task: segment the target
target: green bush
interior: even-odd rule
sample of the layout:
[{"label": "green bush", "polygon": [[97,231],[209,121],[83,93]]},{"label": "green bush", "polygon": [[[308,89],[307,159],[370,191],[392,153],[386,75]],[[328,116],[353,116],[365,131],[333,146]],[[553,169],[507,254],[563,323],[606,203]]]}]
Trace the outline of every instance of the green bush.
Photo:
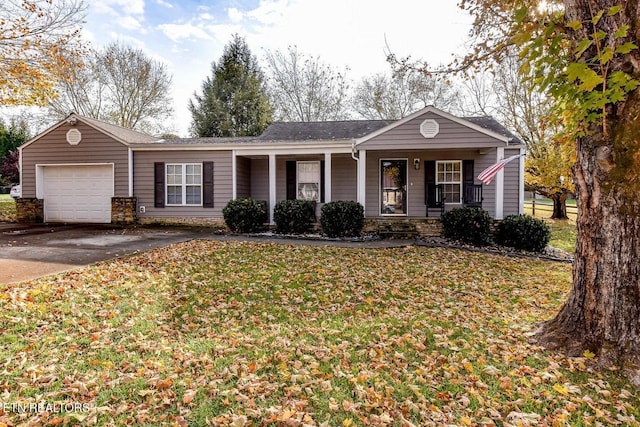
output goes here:
[{"label": "green bush", "polygon": [[542,252],[548,243],[551,235],[550,230],[545,222],[527,215],[511,215],[506,217],[500,222],[496,228],[495,239],[497,243],[505,246],[509,246],[518,249],[536,252]]},{"label": "green bush", "polygon": [[315,221],[315,202],[304,200],[284,200],[277,203],[274,208],[273,218],[276,225],[276,232],[281,233],[303,233],[307,232]]},{"label": "green bush", "polygon": [[268,220],[267,204],[263,201],[259,201],[249,198],[231,199],[227,204],[222,211],[226,225],[234,232],[246,233],[259,231],[263,229],[265,224]]},{"label": "green bush", "polygon": [[331,201],[322,206],[321,213],[320,222],[323,232],[330,237],[351,237],[359,235],[364,225],[364,209],[362,205],[354,201]]},{"label": "green bush", "polygon": [[492,219],[489,213],[481,208],[473,207],[464,207],[445,212],[442,216],[441,220],[443,228],[443,233],[446,238],[456,240],[475,245],[486,245],[490,243],[491,239],[491,229]]}]

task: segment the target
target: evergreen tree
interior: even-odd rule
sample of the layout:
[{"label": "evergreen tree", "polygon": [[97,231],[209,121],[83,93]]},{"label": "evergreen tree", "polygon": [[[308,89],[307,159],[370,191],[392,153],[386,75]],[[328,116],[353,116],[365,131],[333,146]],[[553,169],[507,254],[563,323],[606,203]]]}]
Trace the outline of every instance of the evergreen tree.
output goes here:
[{"label": "evergreen tree", "polygon": [[271,110],[266,93],[263,74],[259,67],[257,60],[251,53],[244,39],[236,34],[230,43],[226,45],[222,57],[212,64],[212,76],[206,78],[202,86],[202,95],[194,93],[194,100],[190,100],[189,107],[193,119],[191,129],[192,135],[203,137],[229,137],[252,136],[261,134],[271,122]]}]

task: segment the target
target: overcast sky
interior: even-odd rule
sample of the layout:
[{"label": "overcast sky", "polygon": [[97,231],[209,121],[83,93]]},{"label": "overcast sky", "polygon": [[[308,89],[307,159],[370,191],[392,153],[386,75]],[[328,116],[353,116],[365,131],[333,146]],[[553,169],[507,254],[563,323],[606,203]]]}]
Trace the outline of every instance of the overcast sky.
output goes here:
[{"label": "overcast sky", "polygon": [[285,49],[290,45],[297,45],[300,52],[319,57],[325,62],[341,69],[349,67],[348,77],[354,81],[364,76],[390,71],[385,59],[385,44],[400,56],[410,55],[434,63],[448,63],[454,54],[463,54],[464,41],[470,26],[470,18],[456,7],[457,0],[220,0],[207,1],[187,0],[87,0],[89,4],[83,36],[98,48],[114,40],[140,48],[148,55],[166,63],[169,71],[173,75],[174,129],[180,136],[187,136],[191,118],[186,104],[195,91],[200,91],[202,82],[211,72],[211,63],[220,57],[224,46],[235,32],[245,38],[252,52],[262,62],[265,50]]}]

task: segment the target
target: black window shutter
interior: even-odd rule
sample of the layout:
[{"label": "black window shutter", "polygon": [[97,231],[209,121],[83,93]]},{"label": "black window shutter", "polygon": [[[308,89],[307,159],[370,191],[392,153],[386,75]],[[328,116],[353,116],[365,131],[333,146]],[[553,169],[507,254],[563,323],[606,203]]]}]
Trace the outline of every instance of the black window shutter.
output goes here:
[{"label": "black window shutter", "polygon": [[165,208],[165,164],[162,162],[154,162],[154,207],[159,208]]},{"label": "black window shutter", "polygon": [[474,160],[463,160],[463,173],[462,171],[463,179],[463,183],[465,184],[469,184],[473,185],[474,183]]},{"label": "black window shutter", "polygon": [[214,166],[213,162],[203,162],[203,202],[203,208],[214,208],[214,177],[213,170]]},{"label": "black window shutter", "polygon": [[293,200],[297,198],[296,179],[297,172],[296,161],[286,161],[286,200]]},{"label": "black window shutter", "polygon": [[435,203],[436,195],[436,189],[435,185],[436,181],[436,161],[427,160],[424,162],[425,184],[425,205],[429,205]]},{"label": "black window shutter", "polygon": [[320,202],[323,203],[325,202],[325,175],[324,177],[325,171],[325,161],[321,159],[320,164],[320,179],[321,195]]}]

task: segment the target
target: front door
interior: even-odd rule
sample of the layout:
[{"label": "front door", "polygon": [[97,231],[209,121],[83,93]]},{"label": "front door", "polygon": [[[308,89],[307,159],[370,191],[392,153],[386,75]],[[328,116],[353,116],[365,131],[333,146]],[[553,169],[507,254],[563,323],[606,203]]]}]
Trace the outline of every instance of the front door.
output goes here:
[{"label": "front door", "polygon": [[381,160],[381,196],[380,215],[407,215],[407,199],[406,195],[407,187],[407,159],[401,160]]}]

